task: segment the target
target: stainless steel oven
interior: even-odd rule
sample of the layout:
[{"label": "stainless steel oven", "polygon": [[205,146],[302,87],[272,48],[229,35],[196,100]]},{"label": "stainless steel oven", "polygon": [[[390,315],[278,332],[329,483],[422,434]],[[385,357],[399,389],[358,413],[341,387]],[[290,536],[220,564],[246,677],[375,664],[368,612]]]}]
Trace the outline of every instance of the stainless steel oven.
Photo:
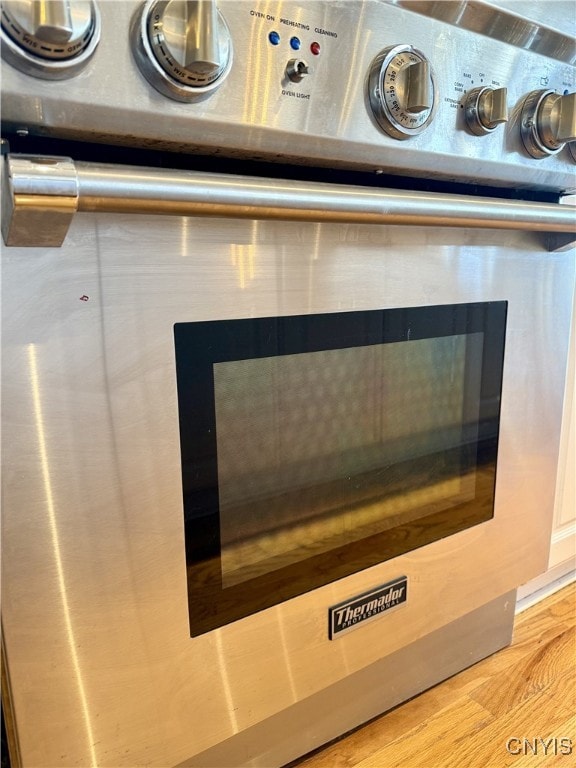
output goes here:
[{"label": "stainless steel oven", "polygon": [[2,1],[2,230],[3,698],[12,763],[25,766],[280,766],[508,644],[518,586],[546,569],[574,288],[574,216],[560,198],[574,186],[574,34],[568,3],[514,3],[353,0],[293,2],[46,2]]}]

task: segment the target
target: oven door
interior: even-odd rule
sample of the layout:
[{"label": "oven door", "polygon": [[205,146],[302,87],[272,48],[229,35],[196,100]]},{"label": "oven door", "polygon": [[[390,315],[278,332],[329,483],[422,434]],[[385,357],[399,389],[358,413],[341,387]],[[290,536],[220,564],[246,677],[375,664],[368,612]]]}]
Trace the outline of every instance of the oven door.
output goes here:
[{"label": "oven door", "polygon": [[[3,623],[10,689],[24,765],[174,765],[249,728],[517,587],[546,568],[553,502],[574,275],[573,255],[545,252],[531,233],[443,228],[96,214],[77,214],[62,247],[5,248],[3,270]],[[449,489],[439,492],[437,507],[409,503],[405,494],[389,489],[386,515],[399,526],[376,525],[368,537],[357,536],[358,510],[370,505],[359,497],[342,506],[340,492],[319,499],[325,532],[305,533],[313,523],[306,494],[270,509],[285,480],[272,478],[267,445],[272,396],[302,397],[296,383],[312,375],[309,355],[321,355],[318,370],[327,376],[325,391],[304,386],[304,400],[290,407],[282,433],[292,446],[283,462],[314,486],[345,482],[341,471],[314,473],[323,439],[328,456],[337,448],[365,476],[387,463],[398,465],[398,489],[420,472],[434,472],[422,457],[441,453]],[[329,639],[328,610],[354,597],[405,578],[408,597],[393,610]],[[235,565],[234,550],[253,537],[280,530],[278,519],[294,507],[302,516],[290,548],[279,539],[272,557],[242,555]],[[211,615],[210,602],[230,588],[234,604],[256,584],[260,603],[193,628],[197,613]],[[374,431],[373,410],[385,403],[374,387],[384,374],[394,407],[385,441],[378,432],[375,466],[366,435]],[[203,489],[191,479],[202,440],[207,447],[202,467],[211,478],[202,510],[191,499]],[[258,514],[239,478],[256,477],[250,488],[268,489]],[[261,384],[269,358],[275,360],[281,385]],[[203,545],[209,567],[205,600],[198,565]],[[240,355],[243,335],[256,333],[264,343]],[[326,319],[338,322],[315,347],[317,325]],[[342,343],[350,319],[364,330]],[[478,498],[481,468],[487,469],[487,495]],[[213,347],[215,322],[229,339]],[[435,355],[437,380],[422,373]],[[278,341],[299,334],[294,322],[307,329],[294,344]],[[330,417],[323,409],[334,412],[335,433],[326,439]],[[344,399],[337,390],[347,378],[352,387]],[[195,396],[215,403],[203,411]],[[331,548],[329,528],[335,528],[336,546]],[[205,437],[215,427],[216,445]],[[367,373],[376,364],[388,373]]]}]

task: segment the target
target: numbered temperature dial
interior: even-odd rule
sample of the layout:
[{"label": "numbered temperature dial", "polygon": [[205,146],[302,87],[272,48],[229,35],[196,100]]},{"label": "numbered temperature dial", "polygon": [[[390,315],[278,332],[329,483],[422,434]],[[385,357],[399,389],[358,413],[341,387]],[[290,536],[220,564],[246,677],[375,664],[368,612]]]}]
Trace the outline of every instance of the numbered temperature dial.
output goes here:
[{"label": "numbered temperature dial", "polygon": [[394,138],[402,140],[418,134],[425,130],[432,122],[436,109],[436,89],[434,77],[429,63],[425,55],[411,45],[400,45],[383,50],[372,63],[368,81],[369,102],[375,118],[382,129]]},{"label": "numbered temperature dial", "polygon": [[143,6],[141,14],[134,18],[131,31],[134,54],[142,73],[157,90],[175,100],[186,102],[205,96],[219,87],[229,73],[232,65],[232,44],[229,29],[214,0],[150,0]]},{"label": "numbered temperature dial", "polygon": [[89,0],[3,0],[0,6],[1,22],[2,57],[13,66],[29,75],[45,79],[58,80],[74,76],[85,66],[95,52],[100,36],[100,16],[96,3]]}]

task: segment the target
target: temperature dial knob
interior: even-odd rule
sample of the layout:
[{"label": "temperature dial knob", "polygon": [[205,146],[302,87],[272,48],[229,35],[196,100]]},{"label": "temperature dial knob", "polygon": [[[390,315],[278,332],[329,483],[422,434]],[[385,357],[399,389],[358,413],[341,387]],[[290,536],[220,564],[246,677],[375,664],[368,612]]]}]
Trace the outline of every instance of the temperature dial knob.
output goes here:
[{"label": "temperature dial knob", "polygon": [[520,125],[522,139],[527,152],[533,157],[538,159],[558,153],[566,143],[576,140],[576,93],[562,95],[550,90],[537,90],[528,94],[522,106]]},{"label": "temperature dial knob", "polygon": [[232,63],[232,43],[228,27],[214,0],[150,0],[144,6],[140,17],[135,19],[132,28],[132,38],[136,60],[141,70],[150,83],[163,94],[178,101],[191,101],[210,93],[220,86],[230,71]]},{"label": "temperature dial knob", "polygon": [[94,53],[100,39],[100,16],[95,3],[88,0],[4,0],[1,5],[2,55],[5,60],[27,74],[46,79],[64,79],[77,73],[87,62]]},{"label": "temperature dial knob", "polygon": [[465,102],[465,117],[466,123],[471,132],[476,135],[483,135],[493,132],[500,124],[508,121],[507,98],[507,88],[501,88],[493,89],[489,87],[480,87],[472,90],[467,94]]},{"label": "temperature dial knob", "polygon": [[396,139],[406,139],[420,133],[430,125],[436,110],[436,90],[434,77],[429,63],[425,56],[411,45],[399,45],[383,50],[372,63],[368,80],[368,92],[369,102],[375,118],[382,129]]}]

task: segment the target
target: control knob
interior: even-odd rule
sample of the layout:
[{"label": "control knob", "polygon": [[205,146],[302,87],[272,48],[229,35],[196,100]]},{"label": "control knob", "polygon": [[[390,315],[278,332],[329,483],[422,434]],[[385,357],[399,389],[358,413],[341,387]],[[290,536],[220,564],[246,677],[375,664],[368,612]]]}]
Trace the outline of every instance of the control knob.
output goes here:
[{"label": "control knob", "polygon": [[142,73],[158,91],[175,100],[187,102],[209,94],[220,86],[229,73],[232,65],[232,44],[229,29],[214,0],[149,0],[143,7],[141,15],[135,18],[132,28],[132,38],[135,56]]},{"label": "control knob", "polygon": [[63,79],[76,74],[87,62],[94,53],[100,39],[100,17],[96,4],[90,0],[4,0],[1,5],[2,56],[6,61],[27,74],[46,79]]},{"label": "control knob", "polygon": [[372,63],[368,79],[368,98],[374,116],[380,127],[387,133],[397,139],[403,140],[420,133],[430,125],[436,110],[435,80],[429,63],[425,55],[411,45],[399,45],[383,50]]},{"label": "control knob", "polygon": [[465,101],[465,117],[466,123],[471,132],[476,135],[483,135],[493,132],[500,124],[508,121],[507,96],[507,88],[500,88],[480,87],[471,90],[467,95]]},{"label": "control knob", "polygon": [[550,90],[536,90],[528,94],[522,106],[520,125],[522,139],[527,152],[533,157],[538,159],[558,153],[566,143],[576,140],[576,93],[562,95]]}]

